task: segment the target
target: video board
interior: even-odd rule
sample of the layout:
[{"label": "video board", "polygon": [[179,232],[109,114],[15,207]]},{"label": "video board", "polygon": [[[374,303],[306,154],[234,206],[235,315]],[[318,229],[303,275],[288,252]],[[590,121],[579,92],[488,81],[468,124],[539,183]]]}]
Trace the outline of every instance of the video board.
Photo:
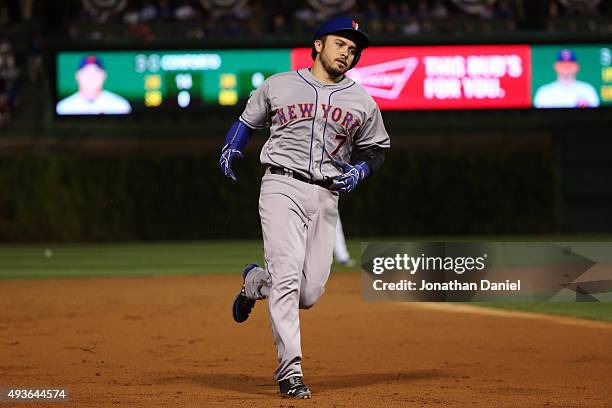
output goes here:
[{"label": "video board", "polygon": [[59,52],[56,57],[56,115],[69,115],[127,114],[138,111],[151,111],[172,109],[183,110],[203,110],[218,106],[234,106],[248,98],[251,92],[273,73],[290,70],[290,49],[250,50],[192,50],[170,51],[157,50],[139,51],[107,51]]},{"label": "video board", "polygon": [[[359,64],[346,74],[365,88],[383,110],[491,109],[560,108],[591,108],[612,105],[612,45],[567,44],[563,45],[518,45],[412,46],[372,47],[365,50]],[[274,73],[312,66],[311,48],[288,49],[100,51],[65,51],[56,54],[56,114],[60,116],[71,115],[109,115],[162,110],[204,111],[221,106],[242,106],[255,89]]]}]

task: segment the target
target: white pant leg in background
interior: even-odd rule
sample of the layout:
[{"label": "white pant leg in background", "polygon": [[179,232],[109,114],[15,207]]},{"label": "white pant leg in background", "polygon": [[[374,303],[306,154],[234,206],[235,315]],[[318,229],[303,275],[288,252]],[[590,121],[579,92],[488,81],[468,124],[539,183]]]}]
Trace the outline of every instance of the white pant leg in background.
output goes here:
[{"label": "white pant leg in background", "polygon": [[339,263],[344,263],[349,261],[350,255],[347,248],[341,220],[339,215],[338,220],[336,225],[335,234],[334,259]]}]

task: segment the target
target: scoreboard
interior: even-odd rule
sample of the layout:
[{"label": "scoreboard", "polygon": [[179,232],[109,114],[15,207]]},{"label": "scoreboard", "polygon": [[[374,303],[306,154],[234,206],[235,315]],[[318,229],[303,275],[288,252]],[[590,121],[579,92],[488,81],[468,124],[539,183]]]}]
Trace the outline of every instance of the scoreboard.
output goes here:
[{"label": "scoreboard", "polygon": [[[290,70],[290,50],[269,49],[247,50],[118,51],[66,52],[59,52],[56,57],[57,70],[56,81],[56,103],[78,92],[80,87],[87,84],[80,84],[76,74],[85,58],[94,58],[105,73],[103,89],[129,101],[132,111],[161,110],[200,110],[218,106],[231,106],[240,104],[267,78],[275,73]],[[73,114],[87,114],[91,112],[76,112]]]},{"label": "scoreboard", "polygon": [[[612,44],[563,44],[555,45],[503,44],[505,45],[417,46],[372,47],[365,50],[358,65],[346,74],[370,94],[382,110],[492,109],[565,108],[601,107],[612,106]],[[132,112],[179,111],[205,112],[217,107],[240,106],[267,78],[276,73],[312,66],[311,48],[278,49],[95,51],[61,51],[56,54],[56,75],[55,98],[57,115],[86,115],[127,114]],[[84,66],[95,63],[98,68],[91,67],[87,76],[80,73]],[[91,95],[101,95],[98,101]]]}]

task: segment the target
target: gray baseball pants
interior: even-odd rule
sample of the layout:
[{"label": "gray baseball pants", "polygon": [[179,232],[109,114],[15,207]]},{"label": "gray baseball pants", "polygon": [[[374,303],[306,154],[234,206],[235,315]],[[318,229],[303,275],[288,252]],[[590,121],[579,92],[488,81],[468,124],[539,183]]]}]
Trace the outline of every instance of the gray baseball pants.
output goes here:
[{"label": "gray baseball pants", "polygon": [[306,183],[284,175],[270,174],[267,170],[262,180],[259,203],[259,209],[263,234],[266,268],[256,268],[249,273],[245,282],[245,289],[249,297],[256,299],[268,298],[269,315],[278,357],[279,365],[275,373],[276,380],[280,381],[293,376],[302,376],[301,360],[302,356],[300,332],[299,309],[307,309],[313,306],[324,292],[324,288],[329,276],[332,260],[336,225],[338,214],[338,194],[316,185]]}]

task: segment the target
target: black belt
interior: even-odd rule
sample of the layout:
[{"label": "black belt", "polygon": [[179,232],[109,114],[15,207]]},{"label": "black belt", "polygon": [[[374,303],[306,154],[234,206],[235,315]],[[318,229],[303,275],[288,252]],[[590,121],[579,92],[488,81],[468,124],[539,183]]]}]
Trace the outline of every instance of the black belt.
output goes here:
[{"label": "black belt", "polygon": [[287,171],[283,168],[274,166],[267,166],[271,174],[282,175],[289,176],[295,179],[306,183],[311,184],[317,185],[326,189],[330,187],[333,182],[332,178],[327,178],[323,180],[312,180],[305,177],[293,171]]}]

